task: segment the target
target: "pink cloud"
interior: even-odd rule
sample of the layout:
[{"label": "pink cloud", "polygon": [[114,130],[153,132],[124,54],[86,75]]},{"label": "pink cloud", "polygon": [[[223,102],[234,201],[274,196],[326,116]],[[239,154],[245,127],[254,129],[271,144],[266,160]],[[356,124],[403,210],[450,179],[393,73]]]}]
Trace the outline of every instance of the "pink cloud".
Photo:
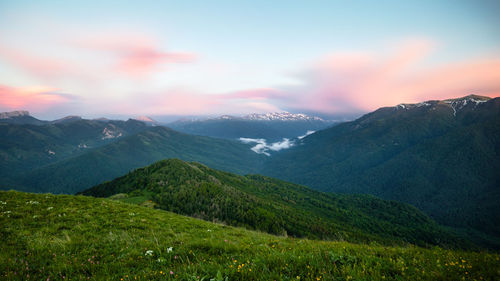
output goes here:
[{"label": "pink cloud", "polygon": [[74,72],[70,66],[70,63],[60,59],[42,57],[16,49],[9,48],[5,46],[0,46],[0,58],[15,66],[19,67],[30,74],[47,80],[52,80],[57,78]]},{"label": "pink cloud", "polygon": [[305,86],[298,87],[289,87],[283,90],[289,92],[289,100],[283,101],[283,106],[287,108],[317,111],[328,113],[337,113],[357,111],[368,111],[405,102],[416,102],[432,99],[443,99],[464,96],[472,93],[481,95],[496,96],[500,93],[500,58],[473,59],[460,62],[429,66],[426,59],[432,53],[434,44],[424,40],[415,40],[399,45],[395,52],[385,56],[379,56],[367,54],[337,54],[329,56],[315,63],[310,69],[299,76]]},{"label": "pink cloud", "polygon": [[258,112],[281,111],[277,106],[273,105],[272,101],[279,92],[277,90],[264,88],[262,89],[252,89],[221,94],[215,93],[212,94],[199,92],[188,89],[180,88],[173,88],[157,93],[146,93],[136,94],[137,98],[132,102],[117,103],[111,110],[117,112],[133,112],[137,114],[147,114],[160,115],[167,114],[190,115],[229,114],[240,114]]},{"label": "pink cloud", "polygon": [[25,109],[36,112],[41,112],[57,105],[63,104],[71,100],[67,96],[56,93],[56,89],[48,87],[39,86],[29,87],[12,87],[4,85],[0,85],[0,107],[3,110],[18,110]]},{"label": "pink cloud", "polygon": [[152,38],[148,37],[131,34],[119,35],[111,35],[107,34],[86,39],[75,42],[78,46],[107,53],[112,57],[113,63],[113,69],[119,72],[127,74],[131,76],[144,76],[152,73],[156,71],[161,71],[165,65],[176,63],[186,63],[193,62],[196,58],[196,54],[185,52],[169,52],[162,50]]},{"label": "pink cloud", "polygon": [[187,53],[182,53],[162,52],[152,49],[144,48],[146,49],[131,49],[123,52],[116,66],[116,69],[132,75],[139,75],[146,74],[159,69],[159,66],[170,63],[184,63],[193,61],[195,57],[193,54]]}]

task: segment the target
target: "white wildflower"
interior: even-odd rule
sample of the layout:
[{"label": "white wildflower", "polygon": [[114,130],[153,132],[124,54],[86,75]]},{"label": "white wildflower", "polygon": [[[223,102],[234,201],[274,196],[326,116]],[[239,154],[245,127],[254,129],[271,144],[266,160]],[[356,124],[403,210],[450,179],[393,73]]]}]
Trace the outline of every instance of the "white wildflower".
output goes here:
[{"label": "white wildflower", "polygon": [[145,252],[145,256],[152,256],[154,252],[152,251],[154,250],[148,250]]},{"label": "white wildflower", "polygon": [[128,214],[131,216],[135,216],[135,213],[132,212]]},{"label": "white wildflower", "polygon": [[26,202],[26,204],[33,204],[31,205],[35,204],[39,204],[39,202],[38,201],[34,201],[30,200],[31,201]]},{"label": "white wildflower", "polygon": [[167,247],[167,253],[169,253],[173,251],[173,247],[169,247],[168,249]]},{"label": "white wildflower", "polygon": [[51,206],[46,209],[48,210],[52,210],[54,207]]},{"label": "white wildflower", "polygon": [[35,219],[39,216],[35,215],[34,214],[33,219]]},{"label": "white wildflower", "polygon": [[0,204],[4,205],[8,203],[0,200]]},{"label": "white wildflower", "polygon": [[207,232],[211,232],[213,230],[209,229],[208,228]]}]

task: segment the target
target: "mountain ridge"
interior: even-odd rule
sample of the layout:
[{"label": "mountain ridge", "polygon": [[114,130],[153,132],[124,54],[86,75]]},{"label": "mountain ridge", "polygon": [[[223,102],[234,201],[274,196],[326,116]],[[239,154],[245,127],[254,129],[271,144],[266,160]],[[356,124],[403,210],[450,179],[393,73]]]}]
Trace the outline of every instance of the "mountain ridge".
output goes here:
[{"label": "mountain ridge", "polygon": [[444,230],[417,209],[408,205],[395,202],[390,202],[364,195],[342,195],[321,193],[305,187],[258,175],[241,176],[213,169],[195,162],[188,163],[177,159],[167,159],[135,170],[123,176],[88,189],[78,194],[102,197],[107,197],[125,194],[132,196],[139,196],[143,201],[152,200],[158,208],[211,221],[220,221],[230,225],[241,226],[280,235],[284,233],[290,236],[337,240],[342,239],[353,242],[362,242],[377,241],[382,243],[407,242],[420,245],[434,245],[441,244],[449,246],[460,240]]},{"label": "mountain ridge", "polygon": [[354,121],[344,123],[317,132],[302,139],[300,145],[276,153],[267,161],[261,172],[266,175],[309,186],[318,190],[347,193],[366,193],[387,199],[410,203],[422,210],[441,223],[456,227],[474,229],[487,233],[484,243],[492,243],[493,247],[499,247],[500,237],[499,221],[500,209],[497,203],[500,198],[498,190],[500,160],[500,98],[488,99],[484,97],[485,102],[472,102],[477,98],[468,96],[447,102],[441,101],[427,102],[428,105],[405,107],[398,106],[381,108]]}]

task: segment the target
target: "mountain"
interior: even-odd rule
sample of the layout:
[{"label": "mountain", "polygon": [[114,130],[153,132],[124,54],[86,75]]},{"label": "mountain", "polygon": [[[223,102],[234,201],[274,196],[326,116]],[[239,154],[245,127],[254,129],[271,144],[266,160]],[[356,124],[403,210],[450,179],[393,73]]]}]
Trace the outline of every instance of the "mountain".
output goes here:
[{"label": "mountain", "polygon": [[375,244],[355,244],[339,241],[319,241],[271,235],[204,221],[164,211],[107,199],[78,196],[43,194],[33,194],[18,192],[0,192],[0,271],[4,280],[122,280],[349,280],[499,280],[500,255],[493,253],[452,250],[435,247],[429,249],[413,246],[383,246]]},{"label": "mountain", "polygon": [[248,138],[257,139],[264,139],[271,142],[280,141],[284,138],[291,139],[303,135],[308,131],[314,131],[328,127],[336,123],[335,121],[325,120],[321,118],[310,116],[303,114],[296,114],[285,112],[280,113],[252,114],[241,117],[237,117],[228,115],[224,115],[217,118],[202,119],[180,120],[166,125],[172,128],[185,133],[230,139]]},{"label": "mountain", "polygon": [[[254,172],[261,166],[265,156],[257,154],[250,150],[249,145],[235,141],[183,134],[162,126],[150,127],[139,121],[130,120],[126,121],[141,124],[141,131],[126,136],[120,136],[117,130],[105,130],[100,132],[99,138],[109,143],[92,149],[82,148],[85,152],[75,156],[31,168],[30,170],[11,178],[9,182],[3,184],[2,189],[15,188],[19,190],[38,192],[67,193],[74,193],[89,188],[106,180],[110,180],[134,169],[168,158],[178,158],[189,161],[197,161],[215,168],[237,173],[247,173]],[[43,155],[43,146],[38,148]],[[53,150],[57,156],[59,150]],[[74,136],[75,140],[79,140],[78,136]]]},{"label": "mountain", "polygon": [[306,185],[319,190],[333,192],[371,194],[382,198],[409,203],[430,215],[434,219],[443,224],[458,228],[477,241],[495,247],[500,247],[500,172],[500,98],[491,99],[478,96],[468,96],[463,98],[440,101],[431,101],[415,104],[401,104],[394,107],[381,108],[354,121],[344,123],[315,133],[302,139],[300,144],[275,154],[269,158],[262,170],[263,174]]},{"label": "mountain", "polygon": [[47,123],[47,121],[43,121],[35,118],[31,116],[30,115],[28,111],[13,111],[11,112],[4,112],[0,113],[0,123],[19,124],[20,124],[42,125]]},{"label": "mountain", "polygon": [[151,126],[155,126],[159,125],[159,122],[155,120],[150,117],[146,116],[140,116],[133,119],[136,120],[141,121]]},{"label": "mountain", "polygon": [[434,222],[415,208],[405,204],[381,200],[371,196],[327,194],[315,191],[305,187],[257,175],[241,176],[212,169],[197,163],[189,163],[175,159],[161,161],[149,166],[138,169],[114,180],[94,187],[80,193],[98,197],[134,197],[127,199],[140,203],[150,200],[159,208],[177,213],[196,217],[210,221],[216,221],[236,226],[241,226],[274,234],[330,240],[345,240],[353,242],[365,242],[376,241],[388,244],[406,242],[422,245],[453,245],[457,238],[443,230]]},{"label": "mountain", "polygon": [[77,121],[83,120],[83,118],[79,116],[75,116],[74,115],[70,116],[67,116],[50,122],[53,124],[64,123],[76,122]]},{"label": "mountain", "polygon": [[110,143],[121,138],[141,131],[148,128],[143,122],[133,120],[123,121],[109,121],[105,122],[93,120],[75,119],[71,122],[66,122],[55,122],[38,125],[24,124],[0,123],[0,136],[0,175],[4,180],[1,182],[4,186],[12,177],[20,176],[37,168],[73,157],[87,152],[93,149]]}]

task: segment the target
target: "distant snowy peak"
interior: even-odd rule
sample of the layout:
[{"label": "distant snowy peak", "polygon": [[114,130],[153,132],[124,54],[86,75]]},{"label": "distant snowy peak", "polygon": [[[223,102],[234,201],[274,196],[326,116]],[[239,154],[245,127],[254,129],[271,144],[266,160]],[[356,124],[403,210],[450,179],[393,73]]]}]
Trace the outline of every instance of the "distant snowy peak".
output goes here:
[{"label": "distant snowy peak", "polygon": [[257,113],[247,115],[242,118],[244,119],[251,120],[274,121],[324,121],[322,118],[313,116],[309,116],[305,114],[300,113],[296,114],[287,112],[274,112],[276,113],[255,114]]},{"label": "distant snowy peak", "polygon": [[216,118],[212,118],[212,120],[241,120],[264,121],[326,121],[319,117],[309,116],[305,114],[300,113],[296,114],[287,112],[275,112],[273,113],[266,113],[262,114],[254,113],[240,117],[228,115],[223,115]]},{"label": "distant snowy peak", "polygon": [[13,111],[9,112],[1,112],[0,115],[0,119],[4,119],[16,117],[26,116],[30,116],[29,112],[27,111]]}]

